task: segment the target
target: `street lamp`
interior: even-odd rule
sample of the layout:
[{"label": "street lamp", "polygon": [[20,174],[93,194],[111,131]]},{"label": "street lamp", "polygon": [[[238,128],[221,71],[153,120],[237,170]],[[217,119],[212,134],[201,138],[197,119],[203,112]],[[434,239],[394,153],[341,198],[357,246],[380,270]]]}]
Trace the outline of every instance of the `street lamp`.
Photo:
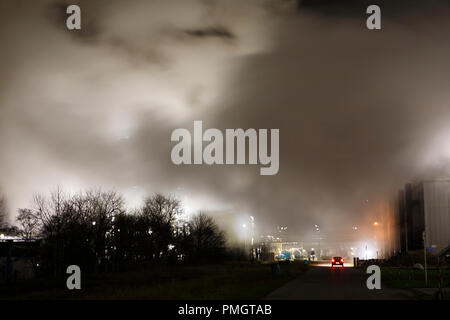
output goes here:
[{"label": "street lamp", "polygon": [[254,240],[254,232],[255,224],[255,220],[253,216],[250,216],[251,224],[251,245],[253,250]]},{"label": "street lamp", "polygon": [[[322,239],[320,235],[319,235],[318,240],[318,255],[315,256],[321,257],[321,241]],[[315,230],[318,234],[320,233],[320,229],[319,225],[315,224],[315,226],[314,224]]]},{"label": "street lamp", "polygon": [[251,254],[252,260],[255,256],[254,247],[254,239],[255,233],[254,235],[255,223],[255,218],[252,216],[250,216],[250,240]]}]

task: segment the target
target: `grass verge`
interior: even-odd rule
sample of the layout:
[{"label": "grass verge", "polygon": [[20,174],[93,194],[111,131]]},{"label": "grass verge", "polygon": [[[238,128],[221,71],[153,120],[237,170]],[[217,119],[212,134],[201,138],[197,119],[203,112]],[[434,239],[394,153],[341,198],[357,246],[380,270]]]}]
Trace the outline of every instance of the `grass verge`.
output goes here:
[{"label": "grass verge", "polygon": [[271,266],[258,263],[233,263],[190,266],[150,266],[133,271],[104,274],[82,279],[82,290],[76,290],[70,291],[65,288],[65,283],[54,286],[47,286],[44,282],[22,283],[10,288],[8,297],[0,292],[0,298],[33,299],[139,299],[182,300],[209,299],[213,300],[230,299],[261,299],[274,290],[303,273],[307,267],[300,263],[285,264],[281,266],[281,272],[278,276],[271,273]]},{"label": "grass verge", "polygon": [[[381,267],[381,275],[382,283],[394,288],[408,289],[415,288],[424,288],[428,287],[433,288],[438,288],[438,270],[432,269],[427,271],[428,285],[426,285],[425,280],[425,271],[421,270],[401,268],[391,267]],[[442,271],[443,287],[450,287],[450,269],[443,269]]]}]

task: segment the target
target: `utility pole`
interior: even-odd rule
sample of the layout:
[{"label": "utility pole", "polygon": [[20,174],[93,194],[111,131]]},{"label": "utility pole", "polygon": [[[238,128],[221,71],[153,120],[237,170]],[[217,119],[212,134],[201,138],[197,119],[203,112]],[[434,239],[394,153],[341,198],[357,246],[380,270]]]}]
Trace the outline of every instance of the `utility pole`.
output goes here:
[{"label": "utility pole", "polygon": [[6,276],[7,284],[11,284],[13,281],[13,259],[12,255],[13,251],[13,240],[8,240],[7,243],[8,243],[7,250],[6,269]]},{"label": "utility pole", "polygon": [[423,231],[423,236],[424,250],[424,263],[425,279],[425,283],[427,287],[428,285],[427,272],[427,268],[426,251],[426,233],[427,232]]}]

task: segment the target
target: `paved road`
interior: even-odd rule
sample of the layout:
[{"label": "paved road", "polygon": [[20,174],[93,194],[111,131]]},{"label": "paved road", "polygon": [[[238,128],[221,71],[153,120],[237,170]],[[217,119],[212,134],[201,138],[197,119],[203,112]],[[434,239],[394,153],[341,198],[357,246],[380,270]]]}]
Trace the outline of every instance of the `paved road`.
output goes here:
[{"label": "paved road", "polygon": [[382,286],[382,290],[368,290],[366,284],[366,280],[368,276],[361,271],[350,267],[343,268],[339,267],[334,268],[317,266],[308,269],[304,274],[268,295],[265,299],[284,300],[328,300],[332,299],[355,300],[370,300],[379,299],[390,300],[415,299],[414,293],[404,290],[386,288]]}]

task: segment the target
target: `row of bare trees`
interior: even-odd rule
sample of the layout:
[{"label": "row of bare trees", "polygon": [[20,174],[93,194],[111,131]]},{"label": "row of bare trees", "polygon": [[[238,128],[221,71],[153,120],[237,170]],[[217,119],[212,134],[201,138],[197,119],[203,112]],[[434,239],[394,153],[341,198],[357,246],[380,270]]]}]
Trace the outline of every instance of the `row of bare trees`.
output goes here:
[{"label": "row of bare trees", "polygon": [[17,218],[21,235],[28,240],[41,239],[39,257],[41,269],[58,276],[64,271],[64,266],[75,264],[90,272],[124,269],[131,265],[145,261],[160,263],[180,261],[199,261],[223,257],[225,253],[225,237],[212,218],[202,213],[195,216],[188,221],[181,221],[182,207],[180,201],[173,197],[156,194],[146,198],[143,205],[132,212],[127,211],[124,200],[121,195],[113,191],[92,190],[68,196],[60,188],[47,197],[35,195],[31,208],[20,209]]}]

